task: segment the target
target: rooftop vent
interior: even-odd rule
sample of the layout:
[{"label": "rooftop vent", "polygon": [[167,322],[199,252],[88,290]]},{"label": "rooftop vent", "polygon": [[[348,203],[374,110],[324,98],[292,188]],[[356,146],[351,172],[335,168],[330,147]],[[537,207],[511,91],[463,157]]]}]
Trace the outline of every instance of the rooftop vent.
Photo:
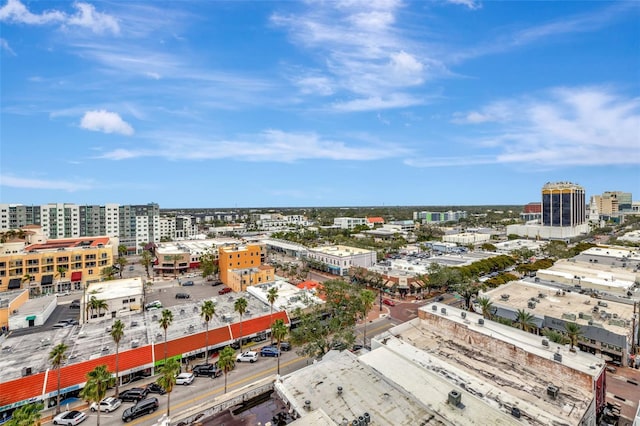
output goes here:
[{"label": "rooftop vent", "polygon": [[547,347],[549,347],[549,341],[546,339],[542,339],[542,346]]},{"label": "rooftop vent", "polygon": [[464,318],[466,318],[466,312],[462,311],[461,313],[461,317]]},{"label": "rooftop vent", "polygon": [[528,305],[527,303],[528,308],[533,309],[536,307],[536,302],[534,301],[528,301]]},{"label": "rooftop vent", "polygon": [[446,312],[446,308],[441,308],[441,314],[446,315],[447,311]]},{"label": "rooftop vent", "polygon": [[435,305],[432,305],[432,309],[433,311],[437,311],[438,309],[437,305],[433,304]]},{"label": "rooftop vent", "polygon": [[304,405],[305,410],[310,411],[311,409],[311,401],[309,400],[305,400]]},{"label": "rooftop vent", "polygon": [[519,408],[514,406],[511,410],[511,415],[516,418],[520,418],[521,416],[521,412]]},{"label": "rooftop vent", "polygon": [[502,300],[508,300],[510,297],[510,295],[508,294],[502,294],[501,297]]},{"label": "rooftop vent", "polygon": [[479,318],[478,321],[478,325],[482,325],[480,326],[484,325],[484,320],[483,318]]},{"label": "rooftop vent", "polygon": [[456,407],[460,406],[462,394],[456,390],[453,390],[448,393],[448,400],[447,402],[451,405]]},{"label": "rooftop vent", "polygon": [[558,395],[559,391],[559,389],[557,386],[553,385],[549,385],[547,388],[547,395],[554,399],[556,399]]},{"label": "rooftop vent", "polygon": [[337,389],[337,394],[340,395],[342,394],[343,390],[342,386],[338,386]]},{"label": "rooftop vent", "polygon": [[554,361],[561,362],[562,362],[562,354],[558,353],[554,353],[554,357],[553,355]]}]

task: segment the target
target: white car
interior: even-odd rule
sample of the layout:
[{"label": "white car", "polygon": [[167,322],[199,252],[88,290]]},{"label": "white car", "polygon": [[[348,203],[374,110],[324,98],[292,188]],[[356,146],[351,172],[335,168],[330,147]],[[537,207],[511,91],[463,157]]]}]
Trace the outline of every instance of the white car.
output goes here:
[{"label": "white car", "polygon": [[258,359],[258,353],[254,351],[246,351],[246,352],[239,354],[236,358],[236,362],[248,362],[253,363],[257,361]]},{"label": "white car", "polygon": [[87,415],[83,412],[74,410],[72,411],[65,411],[54,417],[53,422],[54,425],[69,425],[73,426],[78,424],[87,419]]},{"label": "white car", "polygon": [[91,403],[90,410],[93,412],[97,411],[99,408],[101,412],[110,412],[114,411],[119,408],[122,402],[120,399],[112,397],[108,397],[101,400],[99,404],[95,402]]},{"label": "white car", "polygon": [[189,385],[193,382],[195,377],[193,373],[182,373],[177,376],[176,377],[176,385]]}]

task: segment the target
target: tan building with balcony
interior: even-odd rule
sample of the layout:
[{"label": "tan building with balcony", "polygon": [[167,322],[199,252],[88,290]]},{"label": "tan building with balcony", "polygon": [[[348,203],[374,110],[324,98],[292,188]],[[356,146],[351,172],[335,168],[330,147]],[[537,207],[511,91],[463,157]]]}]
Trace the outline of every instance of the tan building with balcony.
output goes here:
[{"label": "tan building with balcony", "polygon": [[117,244],[112,244],[109,237],[87,237],[85,238],[63,239],[53,240],[43,243],[17,247],[12,250],[0,250],[0,291],[23,289],[29,289],[31,294],[53,293],[82,288],[87,283],[99,281],[104,268],[113,266],[113,252]]},{"label": "tan building with balcony", "polygon": [[[219,247],[218,253],[219,273],[220,280],[226,285],[240,292],[241,283],[243,287],[274,280],[274,271],[272,267],[262,264],[264,245],[256,244],[248,244],[246,245],[236,245],[223,247]],[[237,285],[237,290],[233,287]],[[259,279],[263,281],[255,281]]]}]

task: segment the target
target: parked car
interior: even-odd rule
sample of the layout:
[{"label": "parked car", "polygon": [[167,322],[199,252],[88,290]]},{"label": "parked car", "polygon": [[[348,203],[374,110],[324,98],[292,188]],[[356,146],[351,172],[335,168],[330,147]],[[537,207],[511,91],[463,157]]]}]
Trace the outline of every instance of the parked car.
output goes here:
[{"label": "parked car", "polygon": [[280,350],[283,351],[290,351],[291,349],[291,344],[288,342],[283,341],[283,342],[280,343]]},{"label": "parked car", "polygon": [[194,286],[194,282],[190,280],[188,281],[186,281],[182,283],[182,286]]},{"label": "parked car", "polygon": [[227,287],[224,288],[218,291],[218,294],[221,295],[223,295],[232,292],[232,289]]},{"label": "parked car", "polygon": [[236,362],[248,362],[253,363],[257,361],[258,359],[258,353],[254,351],[246,351],[246,352],[239,354],[236,358]]},{"label": "parked car", "polygon": [[166,393],[166,391],[163,387],[158,384],[154,382],[147,385],[146,388],[148,391],[148,393],[154,393],[162,395]]},{"label": "parked car", "polygon": [[187,293],[177,293],[175,296],[176,299],[189,299],[190,297],[191,296]]},{"label": "parked car", "polygon": [[195,375],[192,373],[180,373],[176,378],[176,385],[189,385],[194,381]]},{"label": "parked car", "polygon": [[266,346],[260,349],[260,356],[265,357],[277,357],[280,355],[280,351],[275,347],[271,346]]},{"label": "parked car", "polygon": [[218,286],[223,284],[222,281],[218,280],[213,280],[215,281],[212,281],[211,285],[214,286]]},{"label": "parked car", "polygon": [[389,299],[383,299],[383,304],[390,306],[394,306],[396,305],[394,301]]},{"label": "parked car", "polygon": [[162,304],[160,301],[156,300],[146,304],[145,306],[145,310],[149,310],[153,308],[159,309],[162,308]]},{"label": "parked car", "polygon": [[72,326],[72,325],[66,322],[62,321],[59,322],[53,325],[53,328],[64,328]]},{"label": "parked car", "polygon": [[93,413],[99,409],[102,412],[106,412],[108,413],[114,411],[119,408],[122,402],[120,399],[112,397],[108,397],[103,399],[100,403],[94,402],[90,405],[90,409]]},{"label": "parked car", "polygon": [[53,422],[54,425],[76,425],[86,420],[87,416],[84,412],[74,410],[72,411],[65,411],[54,417]]},{"label": "parked car", "polygon": [[200,364],[193,367],[192,372],[196,377],[202,376],[206,376],[214,378],[222,375],[223,371],[218,368],[216,364]]},{"label": "parked car", "polygon": [[133,406],[128,408],[123,412],[122,417],[122,421],[128,422],[136,418],[156,411],[159,406],[158,400],[155,396],[150,398],[144,399],[138,402]]},{"label": "parked car", "polygon": [[80,300],[76,300],[78,299],[72,301],[69,307],[71,308],[69,309],[80,309]]},{"label": "parked car", "polygon": [[119,393],[119,398],[123,401],[131,401],[136,402],[141,400],[145,398],[149,392],[148,389],[144,388],[137,387],[135,388],[128,389]]}]

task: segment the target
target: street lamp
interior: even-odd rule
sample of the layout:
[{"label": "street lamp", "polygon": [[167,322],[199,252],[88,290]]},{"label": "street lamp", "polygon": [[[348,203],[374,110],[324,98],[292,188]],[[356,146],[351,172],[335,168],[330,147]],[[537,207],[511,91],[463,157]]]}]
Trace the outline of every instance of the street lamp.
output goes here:
[{"label": "street lamp", "polygon": [[382,288],[380,288],[379,291],[379,311],[381,311],[383,310],[382,305]]}]

